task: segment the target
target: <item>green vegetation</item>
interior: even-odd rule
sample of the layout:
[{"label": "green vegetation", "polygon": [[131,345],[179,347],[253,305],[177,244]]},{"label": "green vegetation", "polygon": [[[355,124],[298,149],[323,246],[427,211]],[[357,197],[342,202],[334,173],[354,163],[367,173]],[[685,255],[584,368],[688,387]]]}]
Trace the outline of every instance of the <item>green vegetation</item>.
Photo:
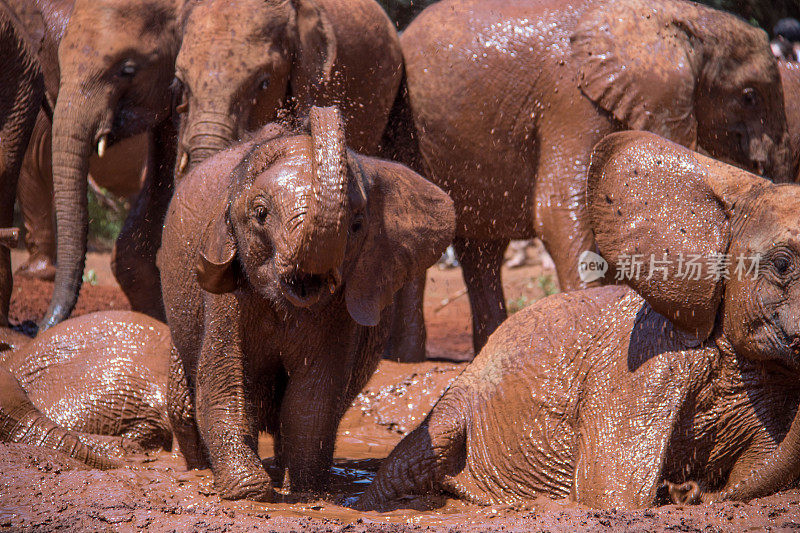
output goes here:
[{"label": "green vegetation", "polygon": [[126,202],[119,200],[103,188],[100,188],[100,196],[90,189],[88,195],[89,239],[89,243],[92,248],[101,251],[110,251],[127,215],[128,207]]}]

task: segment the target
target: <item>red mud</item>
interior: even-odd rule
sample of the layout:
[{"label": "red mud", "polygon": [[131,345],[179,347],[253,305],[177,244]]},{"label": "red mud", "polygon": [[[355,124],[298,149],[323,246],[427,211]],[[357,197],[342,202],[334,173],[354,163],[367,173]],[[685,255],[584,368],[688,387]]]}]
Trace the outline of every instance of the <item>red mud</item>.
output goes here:
[{"label": "red mud", "polygon": [[[422,530],[472,531],[649,531],[658,530],[697,531],[785,530],[800,529],[800,491],[794,489],[746,504],[730,503],[691,507],[668,506],[642,510],[596,510],[543,498],[529,504],[510,507],[481,507],[442,498],[408,500],[408,509],[384,514],[357,513],[343,506],[360,493],[393,446],[422,419],[449,382],[466,366],[462,361],[470,357],[469,307],[458,270],[441,271],[430,269],[425,313],[429,326],[429,356],[437,360],[418,364],[384,363],[343,419],[339,432],[331,492],[325,498],[303,501],[285,496],[283,502],[272,504],[221,501],[214,491],[210,471],[186,472],[179,454],[162,452],[129,458],[127,467],[105,472],[88,469],[64,456],[19,445],[0,445],[0,531],[254,531],[391,531]],[[556,277],[538,265],[504,272],[507,299],[513,308],[530,303],[552,288],[546,276]],[[18,279],[12,303],[12,320],[37,320],[44,313],[52,284]],[[116,287],[84,284],[78,312],[127,307],[127,302]],[[271,440],[263,436],[258,444],[266,467],[271,466]]]}]

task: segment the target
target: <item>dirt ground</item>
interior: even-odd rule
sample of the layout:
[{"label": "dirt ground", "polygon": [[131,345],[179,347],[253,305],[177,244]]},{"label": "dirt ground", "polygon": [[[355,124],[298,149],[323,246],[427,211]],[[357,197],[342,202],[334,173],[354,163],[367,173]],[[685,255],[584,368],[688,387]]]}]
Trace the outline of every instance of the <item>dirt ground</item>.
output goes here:
[{"label": "dirt ground", "polygon": [[[186,472],[180,454],[162,451],[130,458],[126,467],[105,472],[91,470],[66,457],[21,445],[0,445],[0,531],[306,531],[579,531],[763,531],[800,530],[800,490],[795,489],[745,504],[729,503],[692,507],[665,506],[646,510],[593,510],[572,503],[542,498],[529,504],[506,507],[480,507],[445,498],[407,501],[408,508],[388,513],[357,513],[346,506],[365,488],[382,460],[399,440],[419,423],[444,389],[464,367],[471,354],[469,306],[458,269],[444,270],[434,267],[429,271],[425,307],[429,333],[429,361],[417,364],[384,363],[347,413],[340,426],[330,494],[314,500],[285,497],[283,502],[272,504],[221,501],[214,491],[210,471]],[[530,266],[503,272],[509,309],[516,310],[558,289],[554,272],[535,259]],[[105,256],[91,257],[87,268],[96,284],[85,283],[76,312],[85,313],[100,309],[127,308],[127,301],[112,281]],[[13,321],[38,320],[45,312],[53,284],[17,278],[10,313]],[[270,465],[272,444],[264,435],[258,444],[266,466]]]}]

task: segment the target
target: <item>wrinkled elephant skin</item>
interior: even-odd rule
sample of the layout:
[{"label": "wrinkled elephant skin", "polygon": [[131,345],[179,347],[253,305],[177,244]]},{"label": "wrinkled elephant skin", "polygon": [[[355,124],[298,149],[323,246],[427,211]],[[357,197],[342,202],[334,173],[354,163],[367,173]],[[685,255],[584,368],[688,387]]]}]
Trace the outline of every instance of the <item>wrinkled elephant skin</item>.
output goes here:
[{"label": "wrinkled elephant skin", "polygon": [[[13,222],[14,204],[19,174],[25,152],[44,93],[44,82],[30,37],[23,29],[19,20],[5,5],[0,4],[0,48],[3,52],[0,62],[0,72],[4,73],[0,84],[0,167],[0,228],[10,227]],[[0,327],[7,325],[12,286],[12,278],[10,254],[8,247],[0,246]]]},{"label": "wrinkled elephant skin", "polygon": [[189,467],[203,467],[210,459],[215,485],[223,498],[271,500],[275,494],[257,453],[257,431],[265,430],[274,436],[277,464],[287,475],[291,492],[323,491],[329,475],[336,432],[341,417],[378,364],[391,321],[392,293],[436,261],[452,238],[454,218],[451,201],[440,189],[402,165],[358,155],[345,149],[343,119],[335,107],[313,108],[310,114],[310,133],[269,124],[251,140],[221,152],[194,168],[179,184],[167,215],[159,262],[170,331],[183,364],[172,370],[169,388],[172,427]]},{"label": "wrinkled elephant skin", "polygon": [[[173,437],[168,423],[166,386],[170,360],[171,343],[168,326],[145,315],[128,311],[109,311],[84,315],[64,322],[11,351],[0,352],[0,365],[15,376],[33,404],[46,416],[62,427],[76,432],[123,437],[146,449],[159,447],[170,449]],[[18,336],[8,340],[19,344]]]},{"label": "wrinkled elephant skin", "polygon": [[[491,336],[485,348],[435,405],[427,419],[395,448],[356,507],[364,509],[398,506],[398,497],[441,490],[484,504],[511,503],[543,495],[574,500],[596,508],[649,506],[669,498],[678,501],[749,500],[787,487],[800,473],[800,421],[795,420],[800,398],[800,328],[800,185],[777,184],[696,153],[650,133],[626,132],[607,136],[594,151],[588,179],[588,213],[600,252],[615,272],[622,272],[623,258],[638,254],[665,260],[667,271],[624,278],[629,287],[606,286],[552,296],[514,315]],[[679,275],[679,258],[699,254],[706,269],[725,252],[731,259],[728,280],[704,269],[699,279]],[[759,273],[735,271],[740,256],[748,262],[759,254]]]},{"label": "wrinkled elephant skin", "polygon": [[791,163],[778,68],[764,32],[731,15],[693,3],[668,0],[443,0],[425,9],[401,35],[407,81],[406,120],[397,120],[393,135],[398,156],[448,192],[455,201],[457,220],[455,245],[469,292],[476,354],[506,315],[499,268],[509,239],[540,237],[555,262],[562,289],[570,290],[587,286],[578,276],[578,258],[582,252],[595,249],[585,205],[585,176],[592,147],[609,132],[628,129],[647,130],[778,181],[790,181]]}]

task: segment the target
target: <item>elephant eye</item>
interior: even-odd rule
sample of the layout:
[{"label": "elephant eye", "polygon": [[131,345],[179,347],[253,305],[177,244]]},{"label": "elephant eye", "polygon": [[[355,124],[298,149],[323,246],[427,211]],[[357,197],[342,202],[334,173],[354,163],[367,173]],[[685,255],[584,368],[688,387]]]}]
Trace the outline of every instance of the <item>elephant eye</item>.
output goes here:
[{"label": "elephant eye", "polygon": [[364,215],[359,212],[354,218],[351,224],[350,232],[354,234],[359,232],[362,228],[364,223]]},{"label": "elephant eye", "polygon": [[254,209],[254,215],[256,219],[260,224],[264,224],[267,218],[268,214],[268,210],[265,206],[261,205],[257,205]]},{"label": "elephant eye", "polygon": [[745,88],[742,94],[742,99],[746,107],[755,107],[759,101],[759,97],[758,92],[754,89],[749,87]]},{"label": "elephant eye", "polygon": [[130,78],[134,77],[136,73],[137,69],[134,63],[130,61],[125,61],[120,69],[120,76]]},{"label": "elephant eye", "polygon": [[265,90],[270,86],[271,78],[271,77],[268,73],[261,81],[259,85],[260,90]]},{"label": "elephant eye", "polygon": [[792,266],[792,259],[789,254],[785,251],[782,250],[775,253],[771,260],[771,264],[776,273],[781,276],[785,276],[790,270]]}]

